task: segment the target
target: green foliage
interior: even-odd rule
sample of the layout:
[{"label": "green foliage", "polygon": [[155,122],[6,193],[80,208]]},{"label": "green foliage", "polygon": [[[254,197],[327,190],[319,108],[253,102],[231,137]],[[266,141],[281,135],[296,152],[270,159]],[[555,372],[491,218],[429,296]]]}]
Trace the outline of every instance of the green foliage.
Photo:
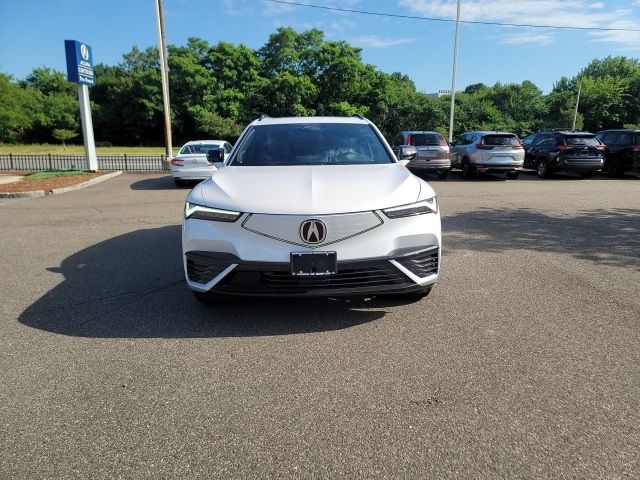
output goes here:
[{"label": "green foliage", "polygon": [[31,120],[29,127],[24,133],[25,138],[33,142],[46,142],[54,140],[53,131],[57,129],[69,130],[79,133],[79,110],[75,86],[67,81],[63,73],[47,68],[36,68],[20,84],[33,100],[29,113]]},{"label": "green foliage", "polygon": [[91,173],[91,172],[79,170],[54,170],[50,171],[41,171],[32,173],[27,176],[23,179],[27,181],[34,180],[43,180],[51,178],[60,177],[65,177],[81,175],[87,175]]},{"label": "green foliage", "polygon": [[[303,115],[365,115],[377,124],[384,135],[392,142],[400,130],[437,130],[447,137],[450,97],[433,98],[417,90],[410,78],[401,73],[388,74],[362,61],[361,50],[343,41],[326,40],[322,31],[316,29],[300,32],[282,26],[257,50],[225,42],[211,45],[203,39],[189,38],[185,46],[168,46],[170,74],[169,85],[174,144],[195,138],[212,137],[234,141],[247,123],[262,114],[274,116]],[[582,88],[577,127],[591,130],[640,124],[640,60],[618,56],[594,60],[573,78],[560,78],[546,96],[531,82],[490,86],[480,83],[470,85],[456,95],[455,135],[471,129],[505,130],[522,135],[539,129],[571,126],[578,87]],[[163,109],[158,53],[156,48],[139,49],[136,45],[115,65],[95,65],[97,84],[91,90],[93,118],[96,139],[122,145],[161,145],[164,141]],[[48,68],[36,68],[19,83],[0,73],[0,142],[64,142],[80,134],[75,86],[66,81],[64,74]]]},{"label": "green foliage", "polygon": [[217,139],[236,139],[240,134],[243,127],[232,119],[223,117],[216,113],[208,111],[199,106],[191,108],[191,112],[194,117],[197,129],[200,132],[205,136]]},{"label": "green foliage", "polygon": [[52,134],[54,138],[62,142],[64,146],[66,141],[76,137],[79,135],[74,131],[65,129],[54,129]]},{"label": "green foliage", "polygon": [[27,89],[17,84],[13,83],[11,77],[4,74],[0,73],[0,141],[7,142],[12,142],[21,141],[25,136],[25,132],[29,130],[33,122],[31,112],[37,102],[36,98],[36,92]]}]

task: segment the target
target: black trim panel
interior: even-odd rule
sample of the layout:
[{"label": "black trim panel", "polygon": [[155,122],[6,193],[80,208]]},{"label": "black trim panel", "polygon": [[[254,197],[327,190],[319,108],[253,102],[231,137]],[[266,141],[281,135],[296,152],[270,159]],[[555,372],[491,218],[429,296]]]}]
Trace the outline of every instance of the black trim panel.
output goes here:
[{"label": "black trim panel", "polygon": [[[325,296],[412,292],[425,288],[417,284],[402,271],[388,260],[395,260],[414,274],[422,278],[438,273],[439,265],[439,257],[438,246],[418,250],[405,248],[391,252],[389,256],[369,259],[338,261],[338,271],[335,275],[314,277],[301,277],[291,275],[289,262],[246,262],[231,254],[211,252],[187,252],[187,269],[190,280],[200,283],[207,283],[231,264],[238,264],[209,291],[218,294],[246,296]],[[204,278],[205,272],[209,276]]]}]

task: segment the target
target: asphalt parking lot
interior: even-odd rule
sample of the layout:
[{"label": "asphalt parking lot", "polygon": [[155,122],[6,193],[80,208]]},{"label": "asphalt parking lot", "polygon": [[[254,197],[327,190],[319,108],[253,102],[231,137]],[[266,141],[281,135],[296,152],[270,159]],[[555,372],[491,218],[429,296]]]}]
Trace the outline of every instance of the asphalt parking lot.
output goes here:
[{"label": "asphalt parking lot", "polygon": [[440,478],[444,477],[505,478],[638,478],[640,474],[640,179],[558,177],[544,181],[528,174],[513,182],[497,179],[433,181],[443,216],[443,277],[430,296],[410,305],[390,300],[254,300],[207,307],[198,303],[184,285],[180,254],[180,222],[186,189],[175,189],[170,178],[156,175],[124,175],[87,189],[43,198],[0,203],[0,478],[164,478],[173,476],[215,478]]}]

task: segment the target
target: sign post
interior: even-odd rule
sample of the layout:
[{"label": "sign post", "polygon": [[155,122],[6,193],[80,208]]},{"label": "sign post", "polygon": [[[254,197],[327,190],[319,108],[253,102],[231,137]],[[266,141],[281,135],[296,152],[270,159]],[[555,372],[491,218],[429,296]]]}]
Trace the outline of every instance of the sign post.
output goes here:
[{"label": "sign post", "polygon": [[93,130],[88,86],[93,86],[95,81],[92,52],[91,46],[75,40],[65,40],[65,46],[67,66],[67,77],[70,82],[77,83],[78,94],[85,151],[89,171],[97,171],[98,167]]}]

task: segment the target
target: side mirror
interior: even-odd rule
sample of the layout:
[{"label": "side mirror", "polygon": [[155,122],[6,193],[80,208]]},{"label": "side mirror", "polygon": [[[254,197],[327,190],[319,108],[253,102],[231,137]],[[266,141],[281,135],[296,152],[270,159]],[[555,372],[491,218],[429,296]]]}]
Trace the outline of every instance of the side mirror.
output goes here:
[{"label": "side mirror", "polygon": [[417,149],[415,146],[411,145],[404,145],[399,147],[399,159],[400,161],[407,160],[407,161],[411,160],[416,157],[417,153]]},{"label": "side mirror", "polygon": [[219,162],[223,162],[224,160],[224,149],[220,148],[214,148],[216,149],[212,149],[208,150],[206,157],[208,162],[212,164]]}]

